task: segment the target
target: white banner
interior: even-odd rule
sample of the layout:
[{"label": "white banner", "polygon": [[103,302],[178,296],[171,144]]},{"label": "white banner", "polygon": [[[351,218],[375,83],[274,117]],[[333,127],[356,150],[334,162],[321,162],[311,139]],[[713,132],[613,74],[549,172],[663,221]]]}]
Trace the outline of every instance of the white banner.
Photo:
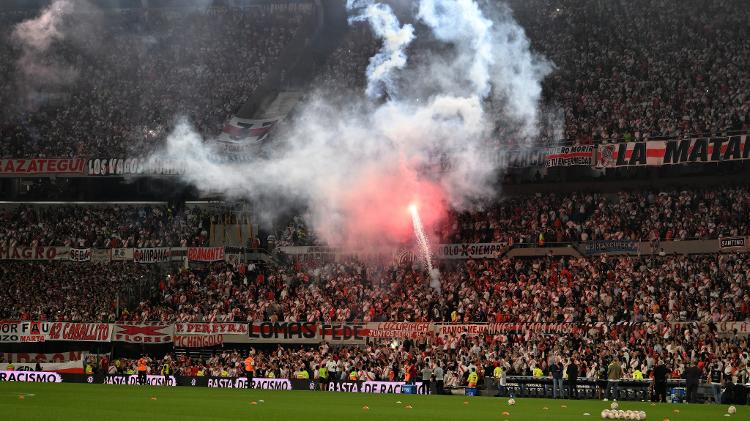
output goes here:
[{"label": "white banner", "polygon": [[158,248],[137,248],[133,250],[133,261],[137,263],[154,263],[167,262],[171,260],[171,249],[167,247],[162,247]]},{"label": "white banner", "polygon": [[112,261],[133,261],[134,249],[132,248],[115,248],[110,250],[110,257]]},{"label": "white banner", "polygon": [[70,261],[79,262],[86,262],[91,260],[91,248],[80,249],[70,248]]},{"label": "white banner", "polygon": [[[379,394],[400,394],[402,387],[407,383],[403,382],[369,381],[362,382],[343,382],[329,383],[326,390],[334,392],[372,393]],[[429,394],[429,392],[422,382],[415,382],[417,394]]]},{"label": "white banner", "polygon": [[38,382],[53,383],[62,382],[62,378],[60,374],[51,372],[21,371],[4,371],[0,371],[0,382]]},{"label": "white banner", "polygon": [[248,323],[226,323],[214,322],[212,323],[175,323],[174,334],[193,335],[213,335],[217,334],[240,335],[248,335]]},{"label": "white banner", "polygon": [[45,260],[49,261],[54,260],[68,260],[68,249],[63,247],[45,246],[40,246],[35,248],[29,247],[13,247],[7,248],[0,246],[0,260]]},{"label": "white banner", "polygon": [[434,256],[439,259],[473,259],[496,258],[506,250],[507,243],[462,243],[460,244],[439,244],[437,250]]},{"label": "white banner", "polygon": [[[138,385],[138,375],[107,375],[104,378],[103,384],[110,384],[133,385]],[[147,375],[147,384],[153,386],[164,386],[164,376],[160,375]],[[174,376],[169,376],[166,386],[176,386],[176,380]]]},{"label": "white banner", "polygon": [[[258,378],[253,380],[254,389],[269,390],[292,390],[292,385],[290,380],[286,379],[278,379]],[[242,377],[238,378],[208,378],[208,387],[219,388],[239,388],[243,389],[247,387],[247,379]]]}]

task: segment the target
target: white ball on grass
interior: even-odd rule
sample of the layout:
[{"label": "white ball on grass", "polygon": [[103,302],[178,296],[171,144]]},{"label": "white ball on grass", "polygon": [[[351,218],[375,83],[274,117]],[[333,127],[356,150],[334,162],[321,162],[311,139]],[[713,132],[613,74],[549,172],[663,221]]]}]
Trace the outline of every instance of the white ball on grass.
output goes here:
[{"label": "white ball on grass", "polygon": [[734,406],[730,406],[728,409],[728,413],[733,415],[736,414],[736,407]]}]

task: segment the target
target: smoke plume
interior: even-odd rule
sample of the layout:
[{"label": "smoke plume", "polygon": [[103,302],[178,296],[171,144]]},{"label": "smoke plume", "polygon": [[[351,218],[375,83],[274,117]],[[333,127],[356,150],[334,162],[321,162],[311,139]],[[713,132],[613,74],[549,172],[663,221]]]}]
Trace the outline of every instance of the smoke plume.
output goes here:
[{"label": "smoke plume", "polygon": [[[382,42],[382,49],[371,59],[367,71],[368,85],[362,97],[346,99],[343,105],[324,91],[315,93],[292,121],[286,122],[266,152],[249,162],[231,163],[216,159],[213,149],[182,119],[168,139],[165,148],[152,159],[180,161],[185,168],[185,180],[205,191],[220,192],[230,198],[253,199],[260,210],[272,213],[276,210],[264,207],[262,197],[273,196],[307,204],[307,219],[320,238],[331,244],[359,248],[415,242],[409,206],[416,203],[428,236],[445,217],[448,207],[466,209],[492,197],[499,169],[496,155],[506,153],[508,142],[533,142],[538,133],[541,81],[551,70],[551,64],[531,51],[527,38],[507,9],[499,9],[490,19],[473,0],[420,0],[415,25],[401,24],[389,6],[366,0],[348,0],[352,25],[367,23]],[[498,125],[519,138],[493,138]],[[427,40],[426,47],[416,45],[422,36]]]}]

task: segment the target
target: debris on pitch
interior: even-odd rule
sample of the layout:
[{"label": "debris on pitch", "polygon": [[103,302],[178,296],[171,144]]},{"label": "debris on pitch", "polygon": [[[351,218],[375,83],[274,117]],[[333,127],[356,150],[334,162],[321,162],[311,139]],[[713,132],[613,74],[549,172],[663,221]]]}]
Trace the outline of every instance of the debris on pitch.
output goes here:
[{"label": "debris on pitch", "polygon": [[406,404],[405,409],[412,409],[412,406],[411,405],[407,405]]},{"label": "debris on pitch", "polygon": [[361,408],[366,411],[369,410],[369,406],[365,405]]},{"label": "debris on pitch", "polygon": [[153,396],[152,397],[151,395],[150,400],[157,400],[157,397]]},{"label": "debris on pitch", "polygon": [[252,405],[257,405],[257,402],[255,401],[253,401],[249,403]]},{"label": "debris on pitch", "polygon": [[502,415],[507,416],[511,415],[510,414],[508,411],[504,411],[503,410]]}]

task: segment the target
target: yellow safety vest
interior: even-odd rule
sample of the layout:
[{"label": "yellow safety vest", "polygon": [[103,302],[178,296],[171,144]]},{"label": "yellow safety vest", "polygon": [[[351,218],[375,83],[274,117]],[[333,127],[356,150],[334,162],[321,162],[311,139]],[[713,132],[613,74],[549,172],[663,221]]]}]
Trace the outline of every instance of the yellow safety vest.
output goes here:
[{"label": "yellow safety vest", "polygon": [[493,375],[496,378],[500,378],[502,375],[502,368],[499,366],[494,368]]},{"label": "yellow safety vest", "polygon": [[543,375],[543,373],[541,369],[537,367],[536,367],[532,370],[533,376],[534,377],[542,377]]},{"label": "yellow safety vest", "polygon": [[478,379],[478,376],[476,372],[473,372],[469,374],[468,378],[468,382],[476,384]]},{"label": "yellow safety vest", "polygon": [[633,379],[638,380],[643,380],[643,373],[639,370],[635,370],[633,373]]}]

